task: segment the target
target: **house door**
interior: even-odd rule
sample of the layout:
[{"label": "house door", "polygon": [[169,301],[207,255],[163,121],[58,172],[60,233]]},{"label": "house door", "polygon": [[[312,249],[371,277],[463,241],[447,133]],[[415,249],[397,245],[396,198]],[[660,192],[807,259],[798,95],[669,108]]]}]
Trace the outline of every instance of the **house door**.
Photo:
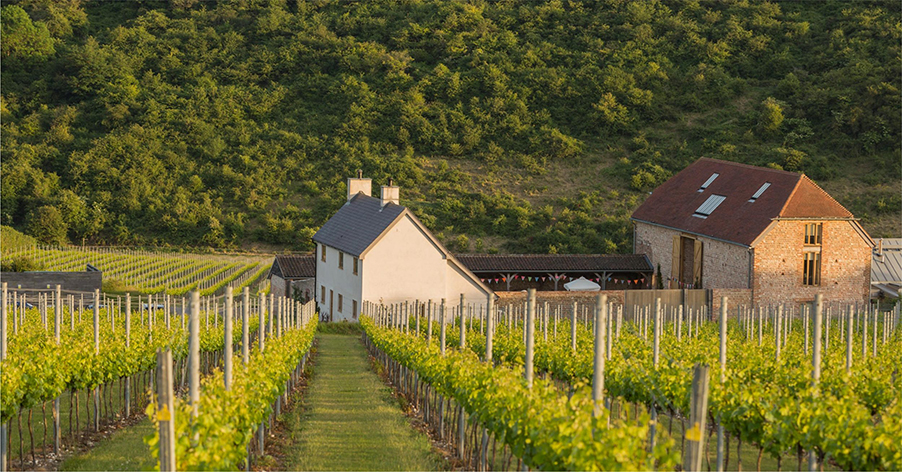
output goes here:
[{"label": "house door", "polygon": [[328,318],[329,316],[329,321],[332,321],[333,305],[334,297],[333,290],[330,289],[329,306],[329,311]]}]

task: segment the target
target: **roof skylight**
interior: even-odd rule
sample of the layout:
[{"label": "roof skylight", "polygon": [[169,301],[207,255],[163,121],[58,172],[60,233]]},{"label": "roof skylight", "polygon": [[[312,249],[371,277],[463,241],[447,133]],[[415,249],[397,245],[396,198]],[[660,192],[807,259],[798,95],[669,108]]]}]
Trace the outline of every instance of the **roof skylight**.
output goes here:
[{"label": "roof skylight", "polygon": [[698,192],[703,192],[719,175],[719,173],[713,173],[701,186],[698,190]]},{"label": "roof skylight", "polygon": [[748,202],[755,202],[771,184],[772,183],[766,182],[755,192],[755,193],[749,200]]},{"label": "roof skylight", "polygon": [[706,218],[725,200],[726,196],[716,195],[711,195],[705,201],[695,212],[693,215],[694,216],[702,218]]}]

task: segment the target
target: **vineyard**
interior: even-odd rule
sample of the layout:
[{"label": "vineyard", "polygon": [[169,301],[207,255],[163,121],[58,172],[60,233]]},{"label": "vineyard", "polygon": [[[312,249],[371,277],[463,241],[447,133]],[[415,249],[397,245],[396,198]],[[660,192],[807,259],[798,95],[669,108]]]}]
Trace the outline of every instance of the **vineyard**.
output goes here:
[{"label": "vineyard", "polygon": [[[702,313],[648,308],[625,314],[622,306],[536,306],[501,306],[489,317],[473,307],[464,310],[462,331],[460,311],[414,303],[386,307],[367,305],[364,323],[368,343],[412,402],[418,402],[432,424],[454,439],[462,458],[473,468],[496,470],[495,446],[531,468],[561,470],[646,469],[673,470],[675,463],[685,464],[689,443],[720,431],[716,460],[704,453],[712,470],[728,467],[731,441],[738,455],[743,443],[757,447],[759,470],[762,454],[773,457],[781,469],[789,457],[797,459],[791,468],[828,466],[846,470],[899,470],[902,466],[902,384],[899,377],[902,355],[898,312],[856,311],[850,307],[804,307],[791,316],[788,307],[725,310],[725,325]],[[707,428],[687,423],[691,415],[692,368],[699,364],[713,367],[707,403]],[[590,307],[596,316],[581,316]]]},{"label": "vineyard", "polygon": [[[191,293],[191,305],[180,310],[167,296],[162,304],[140,303],[128,296],[105,301],[99,291],[89,295],[89,308],[74,309],[74,295],[57,289],[30,308],[17,301],[17,294],[9,292],[4,283],[2,330],[2,399],[0,403],[4,471],[14,464],[25,470],[37,465],[37,453],[45,457],[114,422],[153,407],[151,393],[161,384],[153,372],[163,351],[175,363],[169,379],[176,391],[202,389],[201,410],[214,417],[219,433],[201,436],[221,440],[207,447],[217,455],[227,451],[233,464],[247,456],[249,439],[254,428],[261,429],[262,419],[272,414],[271,404],[291,386],[287,378],[286,363],[298,364],[310,345],[316,321],[312,305],[260,294],[253,297],[246,286],[236,304],[229,287],[225,296],[203,297],[196,290]],[[190,464],[191,458],[209,462],[202,454],[203,446],[179,443],[182,464]],[[185,403],[180,399],[173,416],[178,430],[201,427],[181,416]],[[234,376],[231,391],[223,391],[223,376]],[[231,436],[222,436],[224,425],[231,425]],[[233,346],[241,346],[233,361]],[[263,348],[265,338],[270,340],[264,355]],[[223,441],[233,444],[231,449],[225,448]],[[203,387],[198,385],[203,374]]]},{"label": "vineyard", "polygon": [[246,256],[173,253],[117,248],[52,247],[37,245],[29,238],[11,238],[8,244],[4,231],[3,261],[12,264],[18,261],[28,261],[30,270],[63,271],[84,271],[88,265],[102,272],[105,281],[115,281],[118,286],[134,292],[182,296],[193,290],[197,290],[204,296],[223,293],[226,286],[231,286],[237,290],[248,287],[255,291],[266,290],[268,282],[266,278],[271,266],[271,256]]}]

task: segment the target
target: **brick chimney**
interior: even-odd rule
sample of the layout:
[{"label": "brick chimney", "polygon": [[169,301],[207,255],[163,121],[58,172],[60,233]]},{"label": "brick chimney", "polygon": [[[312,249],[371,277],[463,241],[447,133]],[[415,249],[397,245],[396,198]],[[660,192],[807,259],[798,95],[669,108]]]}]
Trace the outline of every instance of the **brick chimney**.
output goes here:
[{"label": "brick chimney", "polygon": [[347,188],[348,192],[347,197],[348,202],[356,195],[361,192],[367,196],[371,196],[371,179],[367,178],[363,178],[362,170],[357,170],[357,178],[349,178]]},{"label": "brick chimney", "polygon": [[399,187],[393,185],[393,180],[394,179],[390,178],[387,186],[381,186],[381,207],[385,207],[387,204],[392,203],[399,205]]}]

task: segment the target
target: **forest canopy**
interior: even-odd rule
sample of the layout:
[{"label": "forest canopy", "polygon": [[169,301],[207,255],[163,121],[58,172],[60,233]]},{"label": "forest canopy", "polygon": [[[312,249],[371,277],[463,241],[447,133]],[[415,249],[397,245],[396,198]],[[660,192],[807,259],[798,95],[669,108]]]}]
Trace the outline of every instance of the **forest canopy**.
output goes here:
[{"label": "forest canopy", "polygon": [[[312,0],[135,1],[25,0],[3,2],[2,12],[2,165],[0,220],[48,242],[235,247],[260,244],[296,250],[310,249],[310,235],[345,201],[345,179],[360,169],[379,186],[392,177],[402,188],[401,200],[456,251],[631,252],[629,215],[649,191],[702,155],[807,173],[858,216],[873,236],[899,236],[900,130],[902,7],[899,2],[600,1]],[[548,189],[553,174],[592,175],[565,188]]]}]

